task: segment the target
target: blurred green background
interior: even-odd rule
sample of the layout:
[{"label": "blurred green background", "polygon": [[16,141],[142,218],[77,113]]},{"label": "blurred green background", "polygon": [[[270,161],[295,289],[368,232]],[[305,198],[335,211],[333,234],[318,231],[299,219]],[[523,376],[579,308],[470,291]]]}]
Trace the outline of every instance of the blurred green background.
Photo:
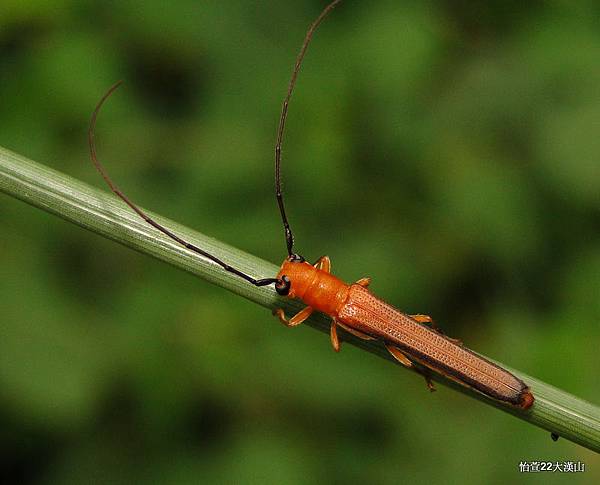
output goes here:
[{"label": "blurred green background", "polygon": [[[373,292],[407,312],[431,314],[448,334],[462,339],[468,346],[592,402],[600,403],[598,344],[600,337],[600,8],[597,1],[471,2],[447,1],[345,1],[322,25],[309,52],[290,109],[284,153],[284,192],[299,251],[311,260],[328,253],[336,274],[348,281],[371,275]],[[199,483],[334,483],[424,481],[435,483],[501,483],[528,478],[517,474],[520,460],[586,461],[588,472],[567,477],[571,483],[599,483],[598,456],[563,439],[552,443],[548,433],[441,386],[430,396],[421,378],[347,345],[337,356],[325,336],[304,327],[285,329],[264,309],[170,267],[3,195],[1,199],[0,470],[23,483]],[[116,79],[126,84],[110,101],[100,118],[98,139],[101,157],[120,186],[139,204],[278,264],[286,249],[273,194],[273,146],[280,105],[305,30],[326,2],[70,1],[3,1],[0,7],[0,145],[97,186],[103,183],[89,162],[86,141],[87,121],[99,97]],[[566,477],[545,473],[549,484]]]}]

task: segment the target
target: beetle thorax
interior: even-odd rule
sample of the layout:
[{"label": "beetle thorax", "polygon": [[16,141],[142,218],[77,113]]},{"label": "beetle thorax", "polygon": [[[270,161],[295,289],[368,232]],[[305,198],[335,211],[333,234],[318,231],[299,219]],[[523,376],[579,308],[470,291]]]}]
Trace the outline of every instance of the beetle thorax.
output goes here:
[{"label": "beetle thorax", "polygon": [[282,278],[284,275],[288,277],[291,283],[290,290],[288,297],[293,298],[298,298],[316,310],[331,315],[335,313],[339,306],[343,304],[347,296],[349,286],[338,278],[322,270],[318,269],[306,262],[294,262],[286,259],[283,263],[276,278]]}]

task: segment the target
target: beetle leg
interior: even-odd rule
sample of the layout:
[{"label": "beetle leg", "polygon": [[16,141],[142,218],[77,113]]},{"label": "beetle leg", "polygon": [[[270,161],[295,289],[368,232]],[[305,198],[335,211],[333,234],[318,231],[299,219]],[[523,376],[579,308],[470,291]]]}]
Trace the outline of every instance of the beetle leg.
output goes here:
[{"label": "beetle leg", "polygon": [[413,364],[411,360],[398,348],[388,344],[384,344],[386,348],[395,359],[403,365],[408,368],[412,368]]},{"label": "beetle leg", "polygon": [[313,307],[308,306],[289,319],[286,318],[283,309],[279,308],[273,311],[273,314],[278,316],[279,320],[288,327],[293,327],[298,325],[302,323],[310,316],[313,311]]},{"label": "beetle leg", "polygon": [[408,316],[420,323],[426,324],[430,324],[435,330],[438,330],[438,328],[431,316],[422,314],[413,314]]},{"label": "beetle leg", "polygon": [[459,346],[463,346],[463,342],[459,339],[449,337],[442,332],[439,328],[434,321],[431,316],[422,314],[408,315],[418,322],[424,324],[429,324],[435,330],[439,333],[443,335],[451,341]]},{"label": "beetle leg", "polygon": [[[412,361],[398,348],[388,344],[385,344],[385,346],[392,356],[399,362],[403,365],[408,368],[413,368],[414,366]],[[428,388],[431,392],[435,392],[435,388],[433,382],[431,381],[430,374],[428,369],[423,369],[415,368],[415,370],[423,375],[425,379]]]},{"label": "beetle leg", "polygon": [[314,267],[327,273],[330,273],[331,269],[331,262],[329,257],[325,255],[326,256],[322,256],[314,263]]},{"label": "beetle leg", "polygon": [[366,340],[373,340],[374,337],[349,327],[346,325],[341,323],[334,318],[333,317],[332,322],[330,329],[330,335],[332,346],[337,353],[341,348],[341,342],[337,334],[337,327],[339,326],[347,332],[361,339]]},{"label": "beetle leg", "polygon": [[337,333],[337,322],[335,318],[333,318],[331,323],[330,330],[330,337],[332,346],[335,352],[339,352],[341,348],[341,346]]},{"label": "beetle leg", "polygon": [[430,392],[434,392],[437,390],[436,389],[431,379],[429,369],[423,369],[422,373],[426,382],[426,384]]},{"label": "beetle leg", "polygon": [[357,284],[366,288],[368,287],[371,281],[371,278],[369,277],[363,277],[355,282],[355,284]]}]

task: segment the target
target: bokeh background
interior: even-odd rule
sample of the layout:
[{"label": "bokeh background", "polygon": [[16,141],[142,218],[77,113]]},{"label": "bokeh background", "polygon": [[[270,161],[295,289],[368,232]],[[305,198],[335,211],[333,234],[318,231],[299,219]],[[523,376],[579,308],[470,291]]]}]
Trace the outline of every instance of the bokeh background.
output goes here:
[{"label": "bokeh background", "polygon": [[[345,1],[324,23],[311,46],[291,105],[284,154],[284,189],[298,250],[310,259],[329,253],[336,273],[347,280],[373,276],[372,290],[404,311],[430,313],[449,334],[479,351],[588,400],[600,403],[598,344],[600,337],[600,7],[596,1],[444,1]],[[421,378],[347,345],[337,356],[325,336],[306,327],[287,330],[264,309],[202,281],[3,195],[0,199],[0,309],[0,471],[20,483],[334,483],[424,481],[435,483],[503,483],[518,480],[520,460],[582,460],[589,471],[568,478],[571,483],[599,483],[598,456],[562,439],[554,444],[547,433],[442,386],[430,396]],[[0,6],[0,145],[100,187],[102,183],[87,156],[86,133],[89,116],[101,94],[118,78],[126,84],[108,103],[99,123],[99,149],[113,177],[139,204],[278,264],[286,249],[273,194],[273,146],[280,105],[303,34],[325,1],[263,2],[3,0]],[[549,483],[566,477],[544,475]]]}]

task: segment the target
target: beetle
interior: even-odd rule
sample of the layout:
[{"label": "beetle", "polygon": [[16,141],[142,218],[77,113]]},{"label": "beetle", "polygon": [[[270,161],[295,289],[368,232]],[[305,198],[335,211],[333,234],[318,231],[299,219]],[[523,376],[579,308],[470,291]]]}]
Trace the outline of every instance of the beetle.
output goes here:
[{"label": "beetle", "polygon": [[294,239],[286,214],[281,187],[281,151],[289,104],[303,59],[317,27],[341,0],[335,0],[329,4],[309,27],[294,66],[280,115],[275,148],[275,165],[276,199],[280,211],[288,254],[275,278],[255,279],[204,250],[184,240],[151,218],[127,197],[113,182],[97,156],[94,136],[97,118],[101,108],[110,95],[121,85],[121,80],[113,85],[99,101],[91,117],[88,138],[92,162],[113,192],[150,225],[188,249],[212,261],[251,284],[259,287],[273,284],[278,295],[303,301],[307,306],[289,319],[280,307],[273,312],[288,328],[301,324],[316,310],[331,317],[330,339],[335,352],[340,350],[338,327],[360,339],[381,341],[394,358],[403,365],[424,375],[429,390],[435,390],[430,375],[434,372],[495,400],[523,410],[529,409],[535,400],[528,386],[510,372],[469,350],[459,341],[443,334],[435,325],[430,316],[405,314],[378,298],[368,290],[370,278],[362,278],[350,285],[331,274],[331,263],[329,257],[323,256],[313,265],[293,251]]}]

